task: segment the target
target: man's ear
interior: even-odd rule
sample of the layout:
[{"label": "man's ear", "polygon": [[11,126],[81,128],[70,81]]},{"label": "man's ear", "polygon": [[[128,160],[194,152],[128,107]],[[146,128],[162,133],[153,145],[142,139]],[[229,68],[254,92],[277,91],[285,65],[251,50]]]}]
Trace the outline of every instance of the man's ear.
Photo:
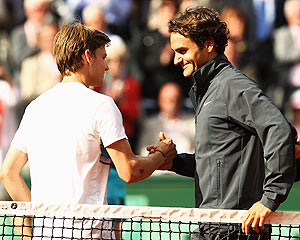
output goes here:
[{"label": "man's ear", "polygon": [[205,41],[205,45],[207,48],[208,52],[212,52],[214,49],[214,40],[212,39],[208,39]]},{"label": "man's ear", "polygon": [[90,66],[92,64],[91,59],[92,61],[92,55],[89,49],[85,50],[84,54],[82,56],[85,62],[86,61]]}]

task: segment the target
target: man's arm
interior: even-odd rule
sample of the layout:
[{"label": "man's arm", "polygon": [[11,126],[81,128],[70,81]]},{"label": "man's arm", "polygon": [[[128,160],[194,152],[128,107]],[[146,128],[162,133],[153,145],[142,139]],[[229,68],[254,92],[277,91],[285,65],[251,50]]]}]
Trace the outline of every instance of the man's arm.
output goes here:
[{"label": "man's arm", "polygon": [[[8,151],[3,163],[0,173],[0,179],[9,194],[14,201],[31,202],[31,196],[30,191],[26,184],[24,179],[21,174],[22,167],[24,167],[28,160],[27,154],[11,146]],[[24,235],[23,239],[27,240],[31,239],[32,230],[31,225],[31,219],[28,215],[25,219],[21,218],[15,218],[15,222],[16,226],[23,226],[21,227],[15,227],[15,231],[16,231],[18,235]]]},{"label": "man's arm", "polygon": [[106,149],[115,165],[116,168],[119,175],[125,182],[130,183],[137,182],[142,180],[150,176],[157,169],[161,166],[166,166],[164,165],[170,164],[170,168],[172,163],[172,159],[176,156],[176,151],[175,144],[169,139],[157,143],[156,151],[150,154],[146,157],[136,156],[132,151],[129,143],[127,139],[122,139],[106,147]]},{"label": "man's arm", "polygon": [[9,194],[14,201],[18,201],[29,202],[31,201],[31,196],[30,191],[26,184],[24,179],[21,174],[22,167],[24,167],[28,160],[27,154],[11,146],[8,151],[1,168],[0,175],[0,179]]},{"label": "man's arm", "polygon": [[251,227],[258,232],[257,224],[262,227],[266,218],[270,215],[271,212],[276,210],[282,202],[286,199],[295,179],[295,144],[290,125],[282,113],[258,87],[253,81],[249,81],[242,77],[233,81],[228,81],[224,93],[225,101],[229,103],[227,108],[231,121],[235,121],[246,129],[257,135],[262,145],[265,163],[266,173],[263,188],[263,193],[261,199],[250,207],[249,211],[243,219],[243,230],[249,233],[249,228]]},{"label": "man's arm", "polygon": [[[288,123],[284,131],[287,139],[291,139],[290,144],[286,144],[286,146],[282,147],[281,146],[282,150],[288,148],[288,145],[292,148],[292,151],[285,151],[288,153],[280,155],[281,154],[275,155],[279,158],[278,161],[282,163],[276,166],[275,162],[273,160],[271,165],[269,162],[270,160],[266,159],[266,164],[268,168],[269,165],[269,172],[266,176],[267,180],[266,179],[264,189],[267,189],[266,185],[270,182],[272,182],[272,178],[271,176],[273,172],[277,174],[275,176],[282,180],[273,181],[273,186],[276,197],[272,199],[267,196],[267,194],[264,194],[261,200],[253,204],[246,214],[242,217],[242,229],[246,234],[250,234],[250,225],[256,233],[264,229],[264,223],[267,218],[279,205],[282,202],[286,199],[293,182],[291,179],[293,180],[295,175],[295,165],[291,163],[295,158],[295,153],[294,146],[295,148],[294,138],[292,133],[293,129]],[[279,188],[278,186],[276,190],[276,184],[285,186],[283,187]],[[284,130],[284,120],[281,125]],[[276,141],[275,140],[276,144],[280,144],[280,141]],[[275,169],[272,172],[272,167]],[[290,132],[288,128],[288,127],[290,126]],[[269,132],[273,132],[270,129]],[[265,150],[267,144],[265,144]],[[284,139],[284,137],[281,138]]]}]

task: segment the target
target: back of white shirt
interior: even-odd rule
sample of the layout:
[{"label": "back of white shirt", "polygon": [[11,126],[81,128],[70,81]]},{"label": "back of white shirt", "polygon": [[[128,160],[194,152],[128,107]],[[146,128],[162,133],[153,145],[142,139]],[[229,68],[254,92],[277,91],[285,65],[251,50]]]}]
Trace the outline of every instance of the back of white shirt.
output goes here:
[{"label": "back of white shirt", "polygon": [[59,83],[49,90],[44,93],[35,100],[27,107],[19,128],[11,144],[18,149],[28,154],[30,169],[32,189],[31,188],[32,201],[37,202],[65,203],[106,204],[106,188],[110,161],[104,158],[100,158],[101,153],[100,144],[107,146],[121,139],[126,138],[121,115],[119,110],[111,98],[93,91],[87,88],[81,83],[74,82],[70,83]]}]

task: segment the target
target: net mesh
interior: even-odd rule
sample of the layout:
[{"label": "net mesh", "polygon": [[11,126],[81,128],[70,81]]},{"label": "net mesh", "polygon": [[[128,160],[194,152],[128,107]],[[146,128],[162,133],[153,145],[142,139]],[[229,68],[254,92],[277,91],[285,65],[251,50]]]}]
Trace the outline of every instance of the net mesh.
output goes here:
[{"label": "net mesh", "polygon": [[2,240],[15,239],[109,239],[161,239],[166,240],[170,239],[174,240],[181,239],[253,239],[294,239],[292,240],[300,239],[300,212],[277,212],[273,214],[267,220],[264,229],[257,233],[253,231],[249,235],[245,235],[241,230],[241,218],[246,211],[238,210],[227,210],[183,208],[149,207],[117,206],[106,206],[84,205],[77,204],[73,205],[44,204],[40,204],[17,202],[0,202],[0,236]]}]

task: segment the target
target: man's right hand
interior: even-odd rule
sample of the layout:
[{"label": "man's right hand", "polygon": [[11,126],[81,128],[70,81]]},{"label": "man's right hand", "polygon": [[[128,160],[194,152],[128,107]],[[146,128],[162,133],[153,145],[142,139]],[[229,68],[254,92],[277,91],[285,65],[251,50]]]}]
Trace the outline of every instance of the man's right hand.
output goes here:
[{"label": "man's right hand", "polygon": [[[156,146],[152,146],[151,150],[149,147],[150,152],[149,154],[156,151],[156,149],[158,149],[163,152],[165,156],[167,159],[167,161],[159,167],[159,170],[169,170],[172,166],[174,157],[177,155],[176,145],[173,143],[172,139],[168,138],[166,138],[163,132],[160,132],[159,137],[159,141],[158,141]],[[164,148],[161,148],[162,147]]]},{"label": "man's right hand", "polygon": [[[150,153],[148,154],[154,153],[157,148],[157,145],[148,145],[146,148],[146,150]],[[160,132],[159,135],[159,141],[167,140],[167,139],[164,134],[164,132]]]}]

